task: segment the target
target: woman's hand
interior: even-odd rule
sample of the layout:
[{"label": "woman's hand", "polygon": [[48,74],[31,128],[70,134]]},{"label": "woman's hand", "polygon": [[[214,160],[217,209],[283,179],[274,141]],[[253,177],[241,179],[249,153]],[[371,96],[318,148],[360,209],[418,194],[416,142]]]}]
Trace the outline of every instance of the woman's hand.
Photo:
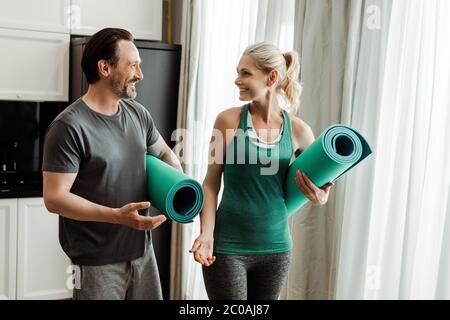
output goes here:
[{"label": "woman's hand", "polygon": [[334,183],[328,183],[324,186],[322,188],[318,188],[307,176],[304,172],[297,170],[295,179],[297,186],[313,204],[318,205],[322,205],[326,203],[328,199],[329,192]]},{"label": "woman's hand", "polygon": [[194,260],[206,267],[210,266],[216,259],[216,257],[212,255],[213,251],[213,236],[203,235],[205,234],[200,234],[200,236],[195,240],[193,245],[190,251],[194,256]]}]

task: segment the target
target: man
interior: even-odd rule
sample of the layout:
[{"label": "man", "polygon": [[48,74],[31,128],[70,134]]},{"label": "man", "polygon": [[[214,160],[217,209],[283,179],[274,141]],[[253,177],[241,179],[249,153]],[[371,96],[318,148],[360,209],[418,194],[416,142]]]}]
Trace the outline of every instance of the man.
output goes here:
[{"label": "man", "polygon": [[158,132],[148,111],[141,105],[133,100],[136,96],[135,84],[143,79],[139,53],[129,32],[122,29],[106,28],[93,35],[86,45],[82,59],[82,68],[89,84],[88,92],[68,107],[52,122],[47,131],[44,146],[43,172],[44,182],[44,201],[48,210],[60,216],[59,234],[60,244],[80,273],[74,276],[81,281],[74,289],[73,299],[162,299],[161,288],[150,232],[167,219],[162,215],[152,217],[147,215],[150,204],[146,199],[145,152],[149,152],[181,171],[180,163]]}]

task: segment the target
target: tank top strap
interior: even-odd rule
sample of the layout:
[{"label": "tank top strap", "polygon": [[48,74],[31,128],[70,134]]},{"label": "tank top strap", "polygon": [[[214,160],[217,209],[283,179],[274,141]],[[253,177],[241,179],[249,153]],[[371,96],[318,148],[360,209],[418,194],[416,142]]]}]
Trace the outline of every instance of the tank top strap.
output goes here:
[{"label": "tank top strap", "polygon": [[287,145],[287,147],[293,154],[293,143],[292,138],[291,121],[289,113],[285,110],[283,110],[284,118],[284,129],[282,138],[280,142],[282,144]]},{"label": "tank top strap", "polygon": [[248,113],[249,104],[245,104],[242,108],[239,125],[238,128],[239,129],[243,130],[244,132],[247,131],[248,127],[247,125]]},{"label": "tank top strap", "polygon": [[287,110],[282,110],[282,111],[284,115],[283,119],[284,123],[284,128],[286,128],[286,131],[290,133],[291,133],[291,124],[289,112],[285,111]]}]

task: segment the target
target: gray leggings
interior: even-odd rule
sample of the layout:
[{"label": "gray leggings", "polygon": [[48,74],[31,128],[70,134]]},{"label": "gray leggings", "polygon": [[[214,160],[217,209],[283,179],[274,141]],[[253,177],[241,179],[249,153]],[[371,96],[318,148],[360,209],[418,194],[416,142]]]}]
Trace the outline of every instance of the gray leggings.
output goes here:
[{"label": "gray leggings", "polygon": [[202,267],[204,281],[209,299],[214,300],[274,300],[278,299],[281,289],[287,276],[291,258],[291,252],[286,252],[282,253],[242,256],[235,255],[215,254],[216,260],[210,267]]}]

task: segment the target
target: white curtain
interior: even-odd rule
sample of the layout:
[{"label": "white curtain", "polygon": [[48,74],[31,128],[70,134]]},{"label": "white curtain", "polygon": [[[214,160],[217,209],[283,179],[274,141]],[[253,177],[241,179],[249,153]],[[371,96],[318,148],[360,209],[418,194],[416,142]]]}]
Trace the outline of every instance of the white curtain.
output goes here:
[{"label": "white curtain", "polygon": [[[450,43],[447,38],[450,33],[450,2],[446,0],[392,0],[392,9],[389,20],[381,22],[380,28],[370,29],[365,20],[362,25],[361,48],[353,75],[346,78],[347,103],[343,105],[344,114],[352,126],[367,131],[374,150],[373,160],[346,177],[345,189],[339,197],[337,209],[341,225],[336,293],[337,299],[450,299],[450,256],[449,252],[450,228],[450,130],[448,124],[450,120]],[[374,34],[378,34],[380,42],[373,41]],[[386,0],[378,6],[383,11]],[[371,60],[374,55],[383,59]]]},{"label": "white curtain", "polygon": [[[344,79],[347,69],[347,43],[354,41],[349,35],[349,19],[351,10],[356,12],[356,8],[350,7],[353,1],[341,0],[299,0],[296,7],[294,48],[299,52],[301,59],[301,81],[303,85],[303,89],[298,116],[309,124],[317,138],[329,125],[341,122],[342,106],[344,99]],[[326,299],[333,298],[336,266],[336,229],[335,196],[341,187],[341,180],[330,194],[328,202],[325,206],[315,206],[307,205],[300,210],[290,218],[290,226],[293,242],[292,262],[286,283],[281,296],[282,299]],[[362,0],[356,0],[355,4],[361,4]]]},{"label": "white curtain", "polygon": [[[182,157],[186,173],[201,182],[206,174],[208,145],[215,117],[224,109],[242,104],[238,99],[238,92],[234,84],[236,73],[236,67],[242,53],[247,46],[255,42],[266,40],[278,45],[284,51],[292,49],[293,41],[294,11],[295,0],[191,0],[182,2],[185,7],[182,42],[183,47],[182,76],[178,120],[178,128],[186,129],[183,139],[178,135],[180,149],[176,150]],[[200,266],[188,252],[199,231],[199,220],[195,219],[195,223],[173,229],[172,250],[172,264],[181,262],[182,268],[172,268],[172,280],[179,283],[172,285],[173,291],[172,298],[193,299],[207,299]]]}]

